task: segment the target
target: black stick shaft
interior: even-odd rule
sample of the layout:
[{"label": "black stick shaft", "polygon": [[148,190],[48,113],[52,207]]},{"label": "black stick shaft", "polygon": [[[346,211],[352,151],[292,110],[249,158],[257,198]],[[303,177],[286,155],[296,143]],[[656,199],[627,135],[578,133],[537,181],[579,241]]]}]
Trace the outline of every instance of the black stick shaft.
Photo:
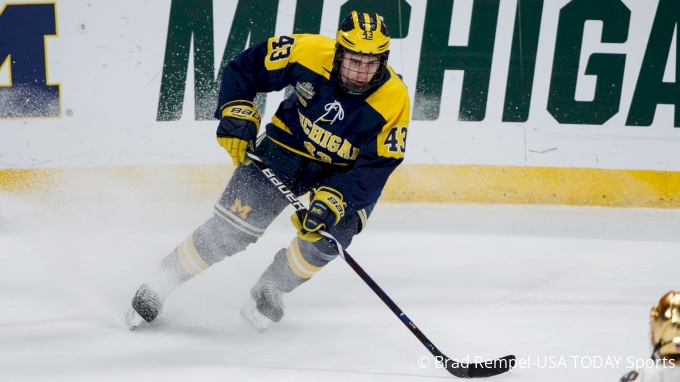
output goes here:
[{"label": "black stick shaft", "polygon": [[[442,362],[447,370],[452,374],[458,377],[465,378],[483,377],[495,375],[509,370],[511,366],[511,362],[514,361],[514,356],[507,356],[502,358],[508,367],[492,368],[487,370],[478,375],[470,375],[471,369],[475,368],[474,364],[464,365],[452,360],[437,349],[431,342],[384,291],[342,247],[338,241],[327,231],[319,231],[324,238],[387,306],[388,306],[397,317],[428,350],[435,358],[438,362]],[[299,213],[305,213],[306,209],[296,196],[290,190],[259,157],[247,151],[247,155],[253,162],[279,191],[284,195]]]},{"label": "black stick shaft", "polygon": [[[433,352],[436,348],[396,304],[347,252],[339,248],[339,244],[333,236],[326,232],[324,237],[345,260],[350,266],[392,311],[430,351]],[[306,212],[304,205],[299,200],[258,157],[253,154],[248,153],[249,157],[253,162],[264,174],[288,199],[298,212]]]}]

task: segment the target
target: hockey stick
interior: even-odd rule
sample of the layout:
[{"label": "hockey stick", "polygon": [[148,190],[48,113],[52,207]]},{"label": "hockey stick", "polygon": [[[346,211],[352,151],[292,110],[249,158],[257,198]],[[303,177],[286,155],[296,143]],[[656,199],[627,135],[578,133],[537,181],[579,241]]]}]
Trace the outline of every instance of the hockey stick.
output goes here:
[{"label": "hockey stick", "polygon": [[[434,356],[436,361],[441,363],[452,375],[462,378],[477,378],[488,377],[508,372],[515,364],[515,355],[510,355],[494,360],[478,363],[464,364],[448,357],[438,350],[394,302],[353,259],[342,247],[340,243],[328,232],[323,230],[319,232],[325,239],[365,282],[392,311],[402,322],[421,342],[430,352]],[[253,162],[270,181],[286,198],[300,215],[306,213],[306,209],[296,196],[273,172],[259,157],[247,151],[247,155]]]}]

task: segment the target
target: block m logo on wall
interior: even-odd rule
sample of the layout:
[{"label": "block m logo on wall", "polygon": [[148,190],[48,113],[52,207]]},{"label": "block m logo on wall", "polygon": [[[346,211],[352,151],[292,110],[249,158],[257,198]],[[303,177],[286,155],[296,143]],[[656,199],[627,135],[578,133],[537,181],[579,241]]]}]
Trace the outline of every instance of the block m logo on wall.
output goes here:
[{"label": "block m logo on wall", "polygon": [[7,3],[0,10],[0,118],[60,117],[60,84],[51,84],[48,80],[48,72],[46,42],[46,37],[57,37],[56,3]]}]

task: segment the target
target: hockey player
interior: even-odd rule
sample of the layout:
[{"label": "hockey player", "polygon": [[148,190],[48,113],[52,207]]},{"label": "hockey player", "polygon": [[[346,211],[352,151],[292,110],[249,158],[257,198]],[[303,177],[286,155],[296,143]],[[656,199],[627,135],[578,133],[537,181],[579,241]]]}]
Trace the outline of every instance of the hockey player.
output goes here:
[{"label": "hockey player", "polygon": [[662,297],[660,301],[651,309],[650,316],[651,338],[653,349],[652,356],[645,367],[629,372],[620,379],[621,382],[671,382],[680,381],[680,293],[671,291]]},{"label": "hockey player", "polygon": [[[223,72],[216,117],[220,120],[216,139],[228,152],[237,168],[214,209],[214,215],[199,227],[168,255],[136,293],[126,319],[131,330],[144,320],[151,322],[158,316],[168,295],[177,287],[227,257],[242,251],[261,236],[269,225],[289,203],[246,157],[246,150],[253,150],[296,195],[310,193],[309,213],[301,218],[296,213],[290,218],[298,233],[287,248],[281,249],[250,291],[250,298],[241,311],[242,318],[260,332],[284,316],[283,296],[307,281],[338,255],[317,231],[328,230],[345,248],[363,228],[390,174],[403,161],[410,106],[406,86],[387,64],[390,40],[386,25],[379,15],[353,12],[341,23],[335,40],[318,35],[296,34],[271,38],[244,51],[226,66]],[[281,90],[290,85],[295,91],[281,103],[264,133],[258,137],[260,118],[253,102],[256,93]]]}]

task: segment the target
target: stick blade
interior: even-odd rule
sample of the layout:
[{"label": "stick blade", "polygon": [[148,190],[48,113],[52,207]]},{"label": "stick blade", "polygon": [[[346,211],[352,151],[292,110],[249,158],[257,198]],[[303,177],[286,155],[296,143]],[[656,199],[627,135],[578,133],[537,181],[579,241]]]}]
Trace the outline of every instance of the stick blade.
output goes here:
[{"label": "stick blade", "polygon": [[515,366],[516,359],[514,355],[509,355],[501,358],[480,363],[474,363],[466,364],[455,361],[445,356],[441,358],[439,356],[435,357],[446,366],[444,367],[453,375],[460,378],[470,379],[473,378],[485,378],[505,373]]},{"label": "stick blade", "polygon": [[482,378],[489,377],[505,373],[515,366],[516,358],[514,355],[509,355],[501,358],[481,363],[470,364],[468,370],[468,378]]}]

